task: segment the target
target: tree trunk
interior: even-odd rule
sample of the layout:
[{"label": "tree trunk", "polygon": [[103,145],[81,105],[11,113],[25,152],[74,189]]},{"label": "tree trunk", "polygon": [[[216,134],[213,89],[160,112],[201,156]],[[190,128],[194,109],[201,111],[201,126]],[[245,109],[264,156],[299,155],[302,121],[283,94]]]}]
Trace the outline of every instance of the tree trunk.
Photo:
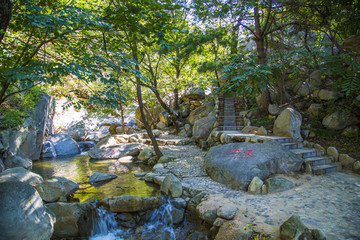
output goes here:
[{"label": "tree trunk", "polygon": [[125,127],[124,114],[123,103],[122,105],[121,98],[119,102],[120,106],[120,110],[121,114],[122,124],[123,133],[125,134],[126,132],[125,131]]},{"label": "tree trunk", "polygon": [[178,86],[180,75],[180,70],[179,66],[175,66],[176,72],[176,76],[174,92],[174,108],[175,110],[179,110],[179,90]]},{"label": "tree trunk", "polygon": [[[137,75],[135,76],[136,80],[136,85],[137,95],[142,121],[144,125],[148,135],[152,142],[153,147],[158,159],[162,156],[163,156],[162,152],[160,150],[154,135],[152,132],[151,128],[146,118],[145,112],[144,111],[144,107],[142,99],[141,85],[141,81],[139,77]],[[138,61],[138,57],[135,49],[133,49],[133,56],[136,61],[137,63]],[[140,68],[138,64],[137,65],[136,63],[135,68],[137,72],[140,72]]]},{"label": "tree trunk", "polygon": [[[256,34],[254,39],[256,44],[257,50],[258,63],[261,64],[265,64],[266,62],[266,55],[264,43],[264,34],[261,29],[260,20],[259,9],[256,7],[254,7],[254,14],[255,32]],[[269,89],[268,90],[269,85],[267,81],[266,82],[267,87],[264,93],[265,94],[264,105],[265,106],[269,105],[271,103],[271,99]],[[268,111],[267,107],[265,108],[267,109],[262,109],[268,113]]]},{"label": "tree trunk", "polygon": [[160,104],[164,109],[170,116],[170,118],[174,124],[176,133],[178,133],[180,132],[180,128],[177,122],[178,120],[178,118],[174,113],[165,103],[161,98],[159,92],[158,93],[157,89],[152,89],[157,99]]},{"label": "tree trunk", "polygon": [[12,5],[10,0],[0,0],[0,45],[3,39],[7,28],[11,18],[12,12]]}]

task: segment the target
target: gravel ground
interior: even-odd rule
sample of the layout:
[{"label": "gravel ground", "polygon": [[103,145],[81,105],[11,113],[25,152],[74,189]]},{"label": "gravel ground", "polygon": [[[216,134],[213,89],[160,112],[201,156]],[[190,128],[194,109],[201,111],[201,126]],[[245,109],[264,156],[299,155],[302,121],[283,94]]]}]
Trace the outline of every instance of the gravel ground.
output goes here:
[{"label": "gravel ground", "polygon": [[161,148],[166,152],[170,152],[178,157],[178,161],[165,164],[165,167],[175,174],[181,179],[184,186],[208,192],[210,197],[218,201],[231,202],[237,205],[240,210],[237,216],[243,220],[247,218],[249,222],[253,222],[255,230],[261,232],[270,232],[273,239],[278,238],[278,234],[279,226],[293,214],[299,215],[303,222],[310,228],[316,228],[322,230],[329,240],[354,239],[360,239],[360,176],[355,174],[340,172],[333,173],[323,176],[314,176],[307,180],[305,174],[295,174],[285,176],[298,186],[288,191],[279,193],[263,195],[254,195],[232,189],[209,178],[204,169],[204,157],[206,153],[194,145],[186,145],[184,146],[165,146]]}]

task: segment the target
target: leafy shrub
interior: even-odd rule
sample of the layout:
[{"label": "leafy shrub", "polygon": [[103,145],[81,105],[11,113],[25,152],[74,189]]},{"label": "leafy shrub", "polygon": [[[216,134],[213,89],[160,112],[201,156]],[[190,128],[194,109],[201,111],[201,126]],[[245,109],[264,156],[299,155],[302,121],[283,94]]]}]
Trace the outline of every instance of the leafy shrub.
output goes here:
[{"label": "leafy shrub", "polygon": [[18,110],[14,109],[7,109],[4,113],[0,121],[1,123],[1,127],[5,129],[10,128],[15,128],[23,124],[24,122],[24,118],[29,115],[26,115]]}]

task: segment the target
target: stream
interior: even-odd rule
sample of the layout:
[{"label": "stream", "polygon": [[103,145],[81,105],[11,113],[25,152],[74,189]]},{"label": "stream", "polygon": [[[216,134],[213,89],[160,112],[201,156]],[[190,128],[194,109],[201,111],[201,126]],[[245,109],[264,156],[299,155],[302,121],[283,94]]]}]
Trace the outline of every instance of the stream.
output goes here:
[{"label": "stream", "polygon": [[[44,160],[34,161],[32,171],[42,176],[45,180],[51,177],[64,177],[80,184],[80,189],[73,194],[73,197],[79,199],[80,202],[90,202],[96,199],[102,199],[107,197],[123,195],[129,195],[141,197],[157,196],[161,196],[161,193],[157,185],[145,182],[134,176],[134,173],[141,172],[146,172],[152,170],[148,166],[131,163],[122,163],[120,170],[123,172],[118,172],[120,166],[116,164],[116,160],[90,160],[89,155],[77,155],[79,156],[66,157]],[[95,186],[85,183],[94,172],[109,173],[118,175],[118,177],[110,181]],[[124,173],[123,174],[124,170],[128,172]]]}]

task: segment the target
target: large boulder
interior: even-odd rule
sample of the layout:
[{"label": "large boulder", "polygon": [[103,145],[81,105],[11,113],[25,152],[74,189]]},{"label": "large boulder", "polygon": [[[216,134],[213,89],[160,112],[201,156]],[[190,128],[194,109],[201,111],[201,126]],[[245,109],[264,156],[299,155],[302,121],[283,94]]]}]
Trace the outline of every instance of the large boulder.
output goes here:
[{"label": "large boulder", "polygon": [[124,195],[122,196],[116,196],[103,199],[99,201],[98,205],[104,206],[113,212],[140,212],[154,209],[160,206],[164,203],[164,199],[160,197],[139,197]]},{"label": "large boulder", "polygon": [[193,132],[193,137],[197,139],[204,139],[206,140],[209,136],[211,132],[216,121],[216,118],[214,114],[211,114],[207,117],[205,117],[198,120],[194,123]]},{"label": "large boulder", "polygon": [[167,111],[162,111],[159,115],[159,119],[167,128],[171,123],[171,119],[169,113],[165,112]]},{"label": "large boulder", "polygon": [[295,139],[295,140],[302,141],[301,132],[302,117],[301,114],[292,108],[286,108],[286,109],[281,112],[281,113],[276,119],[274,123],[273,131],[275,135],[280,136],[287,137],[291,137]]},{"label": "large boulder", "polygon": [[141,149],[143,145],[141,144],[124,144],[119,146],[107,148],[100,148],[96,147],[91,149],[88,153],[89,156],[93,159],[116,159],[120,158],[124,156],[136,156],[139,154],[139,150]]},{"label": "large boulder", "polygon": [[41,183],[44,181],[42,177],[41,176],[37,174],[27,170],[22,167],[14,167],[16,168],[11,168],[4,171],[0,173],[0,183],[4,182],[17,181],[24,182],[32,186],[36,186],[36,185]]},{"label": "large boulder", "polygon": [[300,170],[303,160],[295,154],[282,148],[278,142],[268,142],[262,143],[233,143],[212,147],[206,155],[205,158],[205,169],[211,178],[221,183],[226,184],[235,189],[247,190],[247,188],[252,179],[256,176],[263,180],[264,180],[272,174],[281,173],[287,173]]},{"label": "large boulder", "polygon": [[192,111],[186,121],[190,124],[192,125],[198,120],[201,118],[205,117],[213,110],[215,106],[214,102],[211,101],[206,103]]},{"label": "large boulder", "polygon": [[360,120],[354,115],[349,111],[336,111],[336,112],[329,114],[323,119],[322,123],[326,128],[334,130],[340,130],[346,128],[347,126],[354,125],[360,123]]},{"label": "large boulder", "polygon": [[35,188],[26,183],[15,181],[7,182],[0,183],[0,207],[1,217],[0,219],[1,239],[5,239],[20,240],[24,239],[31,240],[46,240],[50,239],[53,233],[55,218],[52,212],[45,207],[41,198]]},{"label": "large boulder", "polygon": [[188,90],[186,94],[181,97],[181,98],[183,101],[194,100],[201,100],[205,99],[205,95],[206,97],[204,90],[199,87],[194,87],[189,90]]},{"label": "large boulder", "polygon": [[48,140],[52,142],[54,146],[56,153],[57,156],[68,156],[75,155],[80,153],[80,150],[78,145],[76,142],[70,135],[66,134],[56,134],[52,136],[48,139]]},{"label": "large boulder", "polygon": [[5,167],[7,168],[22,167],[26,169],[31,169],[32,167],[32,162],[31,160],[27,158],[23,158],[19,156],[13,156],[6,158],[4,162]]},{"label": "large boulder", "polygon": [[310,95],[313,89],[313,86],[310,84],[306,82],[301,81],[295,86],[294,91],[299,96],[306,96]]},{"label": "large boulder", "polygon": [[67,203],[58,202],[46,204],[46,207],[54,213],[56,217],[56,222],[54,228],[54,232],[52,238],[62,239],[65,238],[75,238],[80,237],[84,238],[90,236],[93,225],[94,207],[89,203]]},{"label": "large boulder", "polygon": [[42,198],[45,202],[54,202],[58,201],[61,197],[66,197],[75,192],[79,187],[80,186],[76,183],[63,177],[53,177],[37,185],[36,188]]}]

